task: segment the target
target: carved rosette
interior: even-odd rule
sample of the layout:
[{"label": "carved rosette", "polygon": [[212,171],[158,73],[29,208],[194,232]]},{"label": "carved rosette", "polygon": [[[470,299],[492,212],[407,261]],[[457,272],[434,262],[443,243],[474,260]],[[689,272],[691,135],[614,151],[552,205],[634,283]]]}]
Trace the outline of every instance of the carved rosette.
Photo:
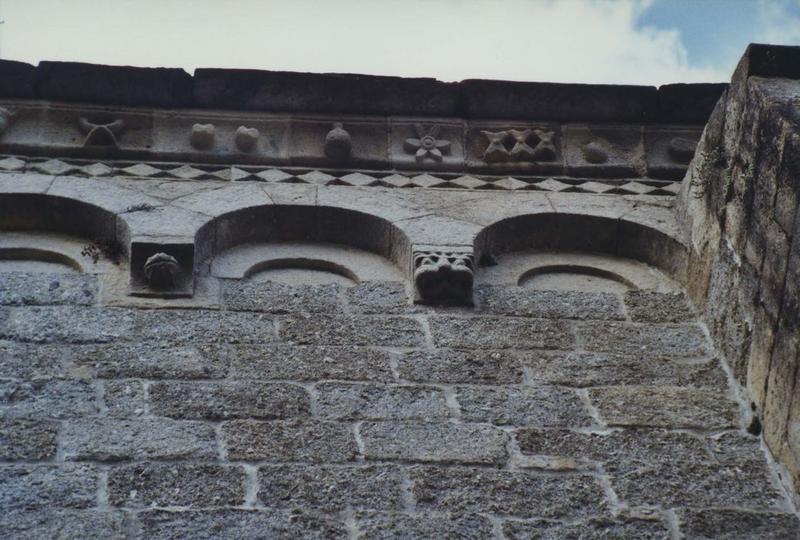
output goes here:
[{"label": "carved rosette", "polygon": [[473,305],[472,296],[474,275],[473,271],[474,263],[472,254],[464,252],[432,251],[415,251],[413,258],[414,271],[413,276],[418,295],[422,302],[430,304]]},{"label": "carved rosette", "polygon": [[143,270],[144,275],[149,285],[156,289],[170,289],[175,287],[181,268],[176,258],[163,252],[160,252],[153,255],[146,260]]}]

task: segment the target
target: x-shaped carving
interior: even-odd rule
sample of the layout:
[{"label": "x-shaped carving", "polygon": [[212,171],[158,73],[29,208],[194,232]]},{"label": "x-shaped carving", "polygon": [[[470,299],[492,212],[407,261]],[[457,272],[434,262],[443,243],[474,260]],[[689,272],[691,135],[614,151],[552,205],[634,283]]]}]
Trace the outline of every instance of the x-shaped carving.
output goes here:
[{"label": "x-shaped carving", "polygon": [[121,134],[125,127],[125,122],[121,118],[107,123],[95,123],[90,121],[84,117],[79,118],[79,128],[87,135],[83,144],[85,146],[117,146],[117,136]]}]

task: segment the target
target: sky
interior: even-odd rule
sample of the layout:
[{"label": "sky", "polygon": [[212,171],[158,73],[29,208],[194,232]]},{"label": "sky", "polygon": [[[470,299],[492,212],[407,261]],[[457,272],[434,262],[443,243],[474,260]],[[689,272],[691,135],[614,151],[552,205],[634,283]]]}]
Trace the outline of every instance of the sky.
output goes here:
[{"label": "sky", "polygon": [[358,73],[437,78],[446,82],[474,78],[536,81],[662,85],[677,82],[719,82],[728,80],[748,42],[800,45],[800,0],[104,0],[0,0],[0,58],[36,63],[41,60],[64,60],[121,65],[182,67],[191,73],[196,67],[244,68],[298,71]]}]

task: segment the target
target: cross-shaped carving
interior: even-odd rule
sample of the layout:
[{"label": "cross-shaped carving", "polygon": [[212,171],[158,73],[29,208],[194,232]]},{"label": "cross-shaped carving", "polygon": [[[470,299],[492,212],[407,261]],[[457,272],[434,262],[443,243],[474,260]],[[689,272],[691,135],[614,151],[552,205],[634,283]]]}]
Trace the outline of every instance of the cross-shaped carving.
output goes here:
[{"label": "cross-shaped carving", "polygon": [[509,160],[509,153],[505,146],[505,142],[510,135],[508,131],[493,132],[487,131],[481,131],[482,134],[487,137],[489,143],[483,154],[483,160],[487,162],[501,162]]}]

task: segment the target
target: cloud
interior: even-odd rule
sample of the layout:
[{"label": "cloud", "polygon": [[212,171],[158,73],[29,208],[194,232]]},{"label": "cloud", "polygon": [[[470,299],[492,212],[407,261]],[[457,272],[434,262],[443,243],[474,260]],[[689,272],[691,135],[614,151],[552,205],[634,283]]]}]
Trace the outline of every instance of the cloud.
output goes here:
[{"label": "cloud", "polygon": [[765,42],[773,44],[794,45],[800,45],[800,0],[759,0],[759,11],[761,22],[761,39]]},{"label": "cloud", "polygon": [[[341,0],[240,0],[236,2],[201,2],[186,0],[120,0],[104,3],[88,0],[20,2],[4,3],[3,56],[35,62],[44,59],[64,59],[115,64],[245,68],[325,72],[350,72],[408,76],[426,76],[449,80],[476,78],[593,83],[642,84],[728,80],[729,73],[690,65],[679,33],[675,30],[636,26],[639,17],[651,0]],[[48,28],[42,32],[41,12],[48,12]]]}]

